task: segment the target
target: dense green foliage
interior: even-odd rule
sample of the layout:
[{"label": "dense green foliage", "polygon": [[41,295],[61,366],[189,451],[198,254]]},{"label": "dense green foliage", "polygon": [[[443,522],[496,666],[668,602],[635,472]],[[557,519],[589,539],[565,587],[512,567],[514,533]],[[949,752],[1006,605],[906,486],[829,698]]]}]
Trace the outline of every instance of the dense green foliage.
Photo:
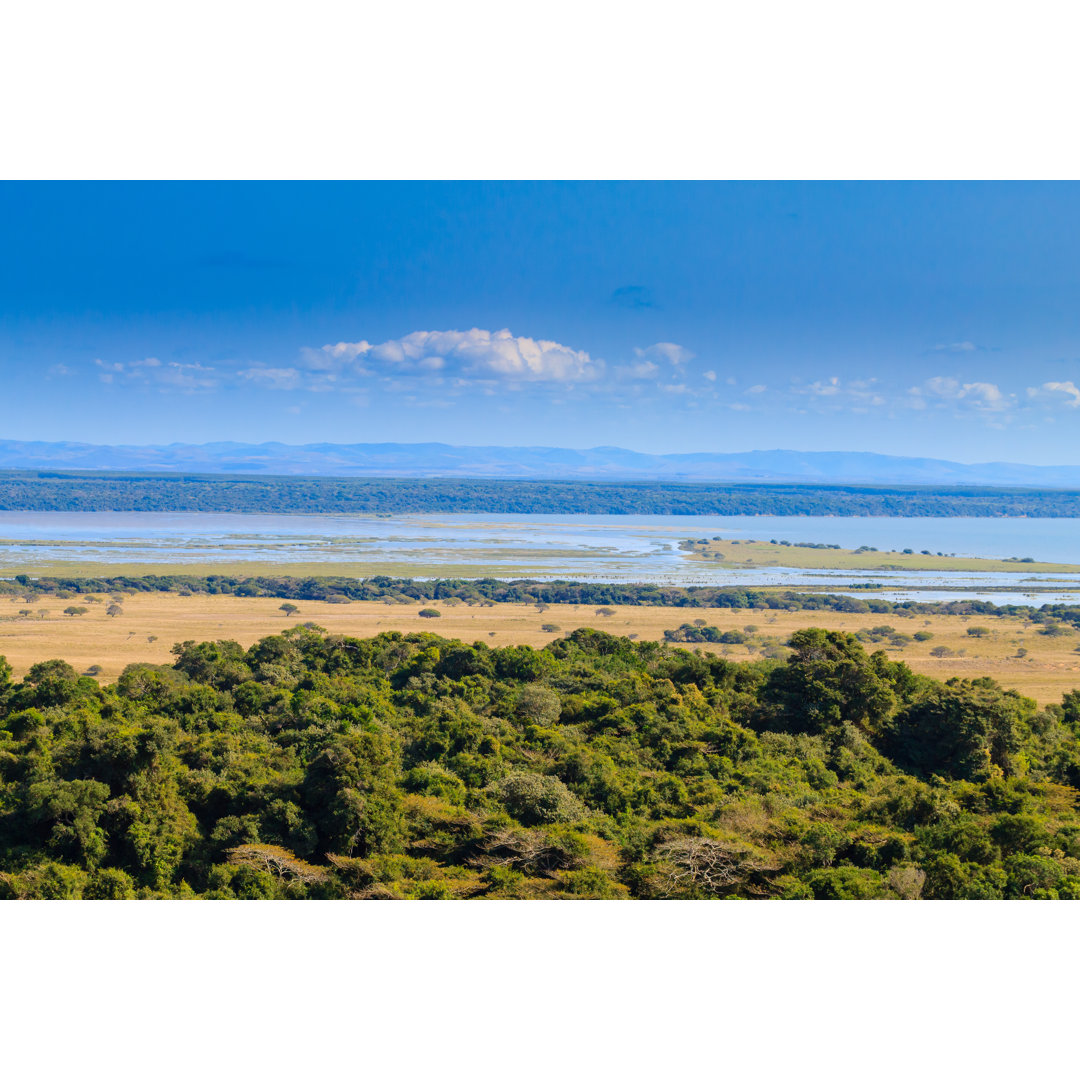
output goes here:
[{"label": "dense green foliage", "polygon": [[294,513],[504,513],[698,515],[973,516],[1080,517],[1080,491],[960,487],[872,486],[821,484],[614,482],[452,479],[298,477],[18,471],[0,471],[0,510]]},{"label": "dense green foliage", "polygon": [[0,895],[7,897],[411,898],[488,897],[675,898],[1080,898],[1080,691],[1047,710],[987,679],[936,683],[839,632],[799,630],[785,662],[732,663],[722,658],[582,629],[541,649],[468,645],[424,633],[351,640],[302,625],[245,649],[229,641],[179,644],[173,666],[133,665],[106,688],[60,661],[39,663],[18,683],[0,661]]},{"label": "dense green foliage", "polygon": [[860,597],[828,593],[809,593],[744,587],[682,586],[626,583],[480,579],[403,579],[381,576],[364,579],[337,577],[141,575],[100,578],[33,577],[23,573],[12,579],[0,579],[0,595],[24,597],[27,602],[49,597],[69,598],[78,594],[160,592],[281,598],[291,600],[343,602],[358,601],[389,601],[409,604],[430,601],[460,600],[466,603],[511,603],[651,606],[724,609],[819,610],[874,614],[1019,615],[1051,626],[1063,621],[1080,627],[1080,607],[1069,605],[1000,605],[977,599],[927,602],[893,601],[872,596]]}]

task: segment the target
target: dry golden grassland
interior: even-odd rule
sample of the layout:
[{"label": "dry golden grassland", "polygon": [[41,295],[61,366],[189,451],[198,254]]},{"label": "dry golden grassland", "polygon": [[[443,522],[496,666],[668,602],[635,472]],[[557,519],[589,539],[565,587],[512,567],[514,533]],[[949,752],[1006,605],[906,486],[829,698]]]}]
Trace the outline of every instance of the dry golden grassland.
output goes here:
[{"label": "dry golden grassland", "polygon": [[976,572],[1080,572],[1080,566],[1069,564],[996,559],[888,551],[862,551],[843,549],[799,547],[754,540],[710,540],[704,544],[693,541],[686,542],[682,548],[691,558],[701,561],[718,561],[731,568],[773,566],[815,569],[885,570],[920,570]]},{"label": "dry golden grassland", "polygon": [[[1065,691],[1080,687],[1080,634],[1071,631],[1059,637],[1046,636],[1023,618],[999,616],[915,616],[688,608],[612,607],[608,616],[592,606],[500,604],[476,607],[453,601],[411,606],[374,601],[345,604],[297,601],[298,612],[291,617],[281,612],[281,599],[153,593],[131,595],[122,601],[122,615],[108,616],[109,601],[88,602],[86,597],[35,602],[31,613],[22,598],[0,602],[0,650],[21,677],[35,661],[64,658],[81,672],[98,664],[100,680],[111,681],[131,662],[170,663],[172,643],[184,640],[234,639],[245,645],[299,622],[312,621],[332,632],[364,637],[390,630],[435,632],[442,636],[497,645],[519,644],[542,645],[575,628],[586,626],[645,640],[662,640],[664,631],[700,619],[723,630],[754,628],[750,645],[685,645],[737,659],[754,658],[784,642],[795,629],[811,625],[854,632],[886,624],[905,635],[928,630],[933,638],[894,649],[886,642],[866,645],[868,651],[884,647],[889,655],[934,678],[990,676],[1044,704],[1059,701]],[[85,615],[64,616],[63,608],[73,605],[88,608]],[[418,612],[425,606],[439,609],[440,618],[422,618]],[[966,632],[973,627],[985,627],[990,633],[977,639]],[[953,655],[940,657],[930,655],[933,648],[946,647]]]}]

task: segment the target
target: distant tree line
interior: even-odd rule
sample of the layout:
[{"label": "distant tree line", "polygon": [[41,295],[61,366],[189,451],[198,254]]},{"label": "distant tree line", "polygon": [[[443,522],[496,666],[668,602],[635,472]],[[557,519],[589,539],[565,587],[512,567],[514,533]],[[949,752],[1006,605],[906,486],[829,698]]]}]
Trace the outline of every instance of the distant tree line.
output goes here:
[{"label": "distant tree line", "polygon": [[41,597],[71,599],[81,594],[160,592],[258,597],[339,603],[358,601],[387,601],[410,604],[453,599],[472,604],[500,603],[645,606],[696,608],[828,611],[861,614],[960,615],[1015,615],[1050,625],[1062,622],[1080,627],[1080,606],[1059,604],[1033,605],[998,605],[985,600],[901,601],[827,593],[805,593],[739,587],[687,586],[623,583],[481,579],[414,579],[379,576],[363,579],[336,577],[143,575],[100,578],[36,577],[21,573],[12,579],[0,579],[0,595],[23,597],[28,602]]},{"label": "distant tree line", "polygon": [[974,517],[1080,517],[1080,492],[1024,489],[786,484],[544,481],[531,480],[293,477],[27,471],[0,471],[0,511],[114,511],[292,513],[503,513],[709,515],[969,516]]}]

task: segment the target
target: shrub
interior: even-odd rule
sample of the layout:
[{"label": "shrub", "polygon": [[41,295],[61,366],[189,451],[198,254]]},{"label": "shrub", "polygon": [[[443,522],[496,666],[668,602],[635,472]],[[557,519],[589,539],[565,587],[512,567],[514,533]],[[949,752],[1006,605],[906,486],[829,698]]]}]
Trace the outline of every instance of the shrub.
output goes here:
[{"label": "shrub", "polygon": [[587,867],[580,870],[570,872],[565,875],[564,886],[567,892],[581,899],[615,899],[626,895],[625,887],[616,884],[607,873],[595,867]]},{"label": "shrub", "polygon": [[808,875],[806,881],[816,900],[848,900],[875,899],[881,897],[884,891],[884,883],[879,873],[871,869],[863,869],[847,866],[815,870]]},{"label": "shrub", "polygon": [[448,900],[453,898],[452,890],[446,882],[437,881],[425,881],[417,884],[411,893],[411,898],[419,900]]},{"label": "shrub", "polygon": [[499,785],[499,794],[504,805],[511,814],[525,825],[536,825],[579,820],[584,814],[585,808],[577,798],[558,778],[527,772],[514,772],[505,777]]},{"label": "shrub", "polygon": [[126,872],[120,869],[109,868],[96,871],[83,891],[84,899],[105,900],[116,900],[133,899],[135,894],[133,880]]}]

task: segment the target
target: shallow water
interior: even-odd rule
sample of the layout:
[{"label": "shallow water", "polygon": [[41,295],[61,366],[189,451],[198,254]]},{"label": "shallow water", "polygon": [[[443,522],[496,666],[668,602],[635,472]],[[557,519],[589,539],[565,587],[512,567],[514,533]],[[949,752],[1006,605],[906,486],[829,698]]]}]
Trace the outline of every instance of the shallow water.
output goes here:
[{"label": "shallow water", "polygon": [[[708,536],[832,543],[851,549],[865,544],[886,550],[908,548],[951,554],[1080,563],[1080,519],[890,518],[543,515],[412,515],[402,516],[0,512],[0,575],[62,566],[73,574],[78,563],[133,564],[182,573],[185,566],[258,562],[276,564],[286,574],[290,564],[314,564],[331,574],[335,564],[348,564],[351,572],[439,575],[443,568],[471,576],[558,578],[674,584],[815,586],[829,591],[901,599],[985,598],[1000,603],[1080,602],[1080,574],[1062,574],[820,570],[768,567],[738,570],[689,559],[677,547],[679,540]],[[881,591],[855,590],[850,586],[869,583],[885,586]]]}]

